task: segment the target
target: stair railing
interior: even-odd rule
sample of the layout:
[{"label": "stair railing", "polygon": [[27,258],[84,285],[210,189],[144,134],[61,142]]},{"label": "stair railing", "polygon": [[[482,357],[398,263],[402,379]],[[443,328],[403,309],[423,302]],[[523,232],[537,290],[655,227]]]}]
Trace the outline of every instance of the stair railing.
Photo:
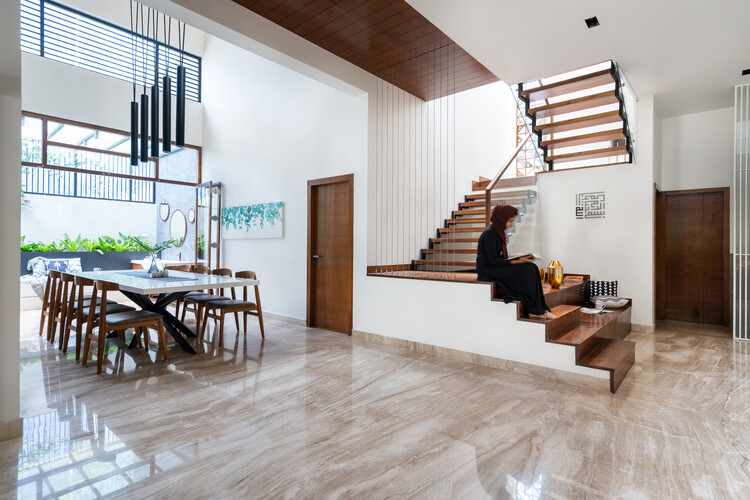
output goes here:
[{"label": "stair railing", "polygon": [[495,176],[490,182],[485,189],[485,214],[486,224],[490,223],[492,207],[491,200],[491,193],[512,163],[513,163],[518,155],[524,148],[526,144],[530,139],[532,135],[527,135],[525,139],[519,144],[514,152]]}]

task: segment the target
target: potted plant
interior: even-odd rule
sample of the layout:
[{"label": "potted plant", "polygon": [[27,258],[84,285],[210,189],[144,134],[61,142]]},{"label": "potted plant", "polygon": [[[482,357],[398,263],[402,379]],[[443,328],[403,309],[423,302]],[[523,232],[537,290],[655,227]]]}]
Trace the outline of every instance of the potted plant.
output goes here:
[{"label": "potted plant", "polygon": [[122,237],[129,243],[140,250],[148,252],[150,259],[150,265],[147,271],[147,277],[166,277],[169,273],[166,271],[159,271],[156,262],[157,255],[164,250],[172,246],[177,242],[174,239],[166,240],[159,243],[153,244],[147,240],[137,236],[125,236],[121,234]]}]

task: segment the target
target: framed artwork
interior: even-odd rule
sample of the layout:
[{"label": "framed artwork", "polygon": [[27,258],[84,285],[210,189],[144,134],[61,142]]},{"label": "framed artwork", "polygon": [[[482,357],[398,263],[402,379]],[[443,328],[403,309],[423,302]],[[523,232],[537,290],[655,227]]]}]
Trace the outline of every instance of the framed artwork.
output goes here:
[{"label": "framed artwork", "polygon": [[221,221],[222,239],[267,238],[283,238],[283,219],[284,209],[283,202],[272,202],[259,204],[222,208],[221,215]]}]

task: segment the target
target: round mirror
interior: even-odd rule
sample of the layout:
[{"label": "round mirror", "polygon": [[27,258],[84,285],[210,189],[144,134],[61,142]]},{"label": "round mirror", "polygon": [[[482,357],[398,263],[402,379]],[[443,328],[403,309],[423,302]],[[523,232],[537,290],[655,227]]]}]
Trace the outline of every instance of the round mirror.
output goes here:
[{"label": "round mirror", "polygon": [[167,221],[169,217],[170,211],[170,207],[167,201],[166,200],[162,200],[159,206],[159,214],[160,218],[164,221]]},{"label": "round mirror", "polygon": [[175,246],[178,247],[184,243],[186,237],[187,227],[187,222],[184,213],[179,209],[174,211],[170,221],[170,238],[175,241]]},{"label": "round mirror", "polygon": [[191,208],[188,212],[188,222],[193,223],[195,222],[195,210]]}]

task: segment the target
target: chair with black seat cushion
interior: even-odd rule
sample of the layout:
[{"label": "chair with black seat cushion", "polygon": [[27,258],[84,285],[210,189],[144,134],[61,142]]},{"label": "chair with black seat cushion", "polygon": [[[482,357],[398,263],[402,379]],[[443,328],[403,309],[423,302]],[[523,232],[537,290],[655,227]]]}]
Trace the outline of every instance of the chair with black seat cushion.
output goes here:
[{"label": "chair with black seat cushion", "polygon": [[[107,292],[119,290],[119,284],[96,280],[94,291],[90,304],[90,310],[96,310],[96,295],[101,290],[102,300],[100,307],[99,315],[89,313],[86,330],[82,365],[87,364],[91,341],[97,342],[97,374],[101,374],[103,361],[107,332],[123,332],[129,328],[134,328],[136,337],[139,333],[146,335],[144,329],[153,328],[157,330],[159,341],[165,360],[168,358],[162,318],[160,314],[147,311],[130,311],[108,314]],[[94,334],[94,329],[99,330]],[[148,349],[148,341],[145,348]]]},{"label": "chair with black seat cushion", "polygon": [[[211,288],[207,293],[188,294],[183,297],[183,307],[181,320],[184,324],[187,311],[194,313],[196,321],[196,333],[201,331],[201,320],[204,308],[203,306],[206,302],[220,300],[229,300],[224,295],[224,290],[220,288],[217,296]],[[214,275],[232,277],[232,270],[225,268],[220,268],[210,272]]]},{"label": "chair with black seat cushion", "polygon": [[[94,280],[78,276],[74,276],[73,290],[70,296],[66,310],[66,318],[61,336],[60,345],[61,350],[66,354],[69,341],[70,332],[75,332],[76,346],[76,361],[80,360],[81,348],[81,342],[83,329],[87,323],[91,305],[92,294],[85,294],[85,287],[95,287]],[[125,305],[114,302],[116,301],[106,300],[108,313],[112,314],[121,312],[134,311],[135,308]],[[97,304],[94,310],[95,320],[101,312],[101,298],[97,296],[96,300]]]},{"label": "chair with black seat cushion", "polygon": [[[258,317],[260,330],[262,338],[264,338],[264,329],[258,284],[254,285],[255,298],[255,302],[248,301],[248,285],[242,286],[243,292],[242,300],[237,300],[236,295],[235,288],[231,289],[232,300],[217,300],[204,303],[204,314],[202,322],[202,328],[199,339],[203,338],[209,318],[218,319],[219,342],[219,346],[223,345],[223,334],[224,316],[229,313],[234,313],[236,318],[239,312],[243,314],[244,332],[247,333],[247,316],[252,315]],[[235,274],[236,278],[253,280],[257,279],[255,271],[240,271]],[[239,324],[237,328],[239,333]]]}]

